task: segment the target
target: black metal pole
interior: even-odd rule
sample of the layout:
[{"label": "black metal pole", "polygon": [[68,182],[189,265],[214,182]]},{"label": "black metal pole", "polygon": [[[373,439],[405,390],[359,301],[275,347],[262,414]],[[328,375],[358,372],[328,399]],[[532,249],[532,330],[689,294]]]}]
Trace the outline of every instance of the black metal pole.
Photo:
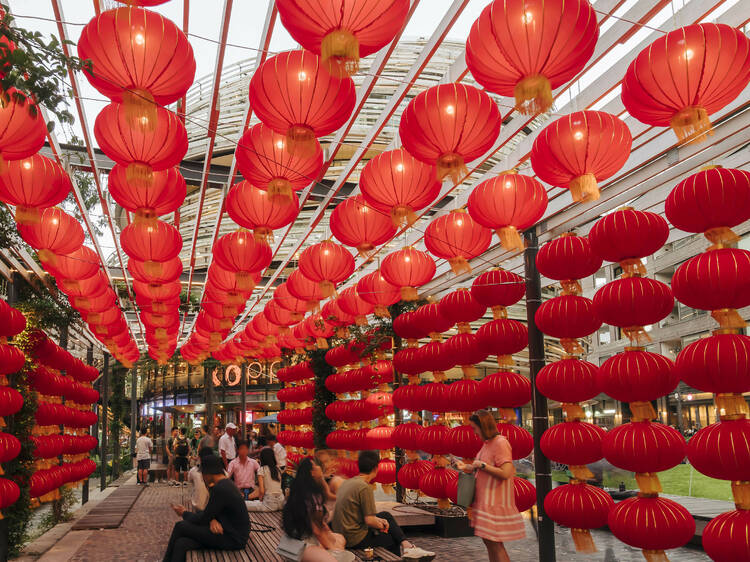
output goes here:
[{"label": "black metal pole", "polygon": [[100,475],[100,490],[104,490],[107,486],[107,423],[109,392],[108,386],[109,372],[109,353],[105,352],[102,374],[101,393],[101,428],[102,434],[101,438],[100,451],[101,466]]},{"label": "black metal pole", "polygon": [[[82,490],[82,505],[88,502],[89,498],[89,478],[86,478],[83,483]],[[93,364],[93,345],[90,345],[87,351],[86,362],[89,366]],[[98,423],[94,423],[93,429],[89,427],[89,433],[97,437],[98,439]],[[92,406],[96,409],[96,403]]]},{"label": "black metal pole", "polygon": [[192,366],[189,362],[187,365],[187,404],[191,404],[191,387],[190,380],[192,368]]},{"label": "black metal pole", "polygon": [[[66,325],[61,327],[59,337],[59,345],[63,350],[67,350],[68,344],[68,326]],[[60,521],[62,517],[62,501],[58,499],[53,501],[52,506],[53,515],[56,521]],[[59,434],[62,435],[65,433],[65,428],[63,423],[58,426]],[[58,458],[58,463],[62,466],[64,462],[62,454]],[[61,402],[63,405],[67,402],[64,397],[61,397]],[[68,374],[64,370],[60,372],[64,375]]]},{"label": "black metal pole", "polygon": [[137,416],[138,410],[137,397],[138,375],[138,366],[136,365],[131,370],[131,420],[130,443],[131,458],[134,458],[136,440],[137,436]]},{"label": "black metal pole", "polygon": [[177,406],[177,383],[178,379],[179,361],[175,359],[174,366],[173,391],[173,406]]},{"label": "black metal pole", "polygon": [[535,480],[537,495],[537,510],[539,562],[555,562],[556,558],[555,550],[554,523],[544,512],[544,498],[552,489],[550,460],[542,453],[540,443],[542,435],[548,427],[548,411],[546,397],[537,390],[535,382],[538,373],[544,365],[544,341],[542,332],[535,325],[535,314],[541,303],[541,286],[540,277],[535,261],[538,250],[538,240],[535,232],[532,230],[525,233],[527,245],[524,255],[527,318],[529,345],[529,357],[532,393]]},{"label": "black metal pole", "polygon": [[247,371],[247,366],[246,362],[243,362],[241,368],[241,379],[240,383],[241,399],[241,419],[242,423],[241,430],[241,437],[243,441],[247,439],[247,421],[246,417],[247,401],[247,383],[246,379]]},{"label": "black metal pole", "polygon": [[[405,463],[405,457],[404,450],[395,446],[394,452],[395,452],[396,471],[397,475]],[[396,485],[396,501],[400,503],[404,503],[405,495],[405,489],[397,480]],[[394,408],[394,427],[398,426],[403,423],[403,411],[399,408]],[[393,392],[401,386],[401,375],[394,367],[393,384]],[[394,335],[392,349],[394,355],[402,346],[402,341],[399,335]],[[397,315],[394,313],[394,320]]]}]

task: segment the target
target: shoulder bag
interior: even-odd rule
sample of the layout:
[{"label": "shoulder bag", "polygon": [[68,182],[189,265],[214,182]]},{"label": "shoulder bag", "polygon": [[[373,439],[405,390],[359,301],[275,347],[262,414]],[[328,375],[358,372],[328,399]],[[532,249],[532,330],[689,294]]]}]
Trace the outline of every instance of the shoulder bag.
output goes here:
[{"label": "shoulder bag", "polygon": [[461,471],[458,476],[457,500],[457,504],[466,508],[470,507],[474,500],[476,484],[476,478],[474,473],[468,474]]},{"label": "shoulder bag", "polygon": [[285,534],[281,535],[276,551],[277,554],[285,560],[290,560],[296,562],[301,561],[307,545],[304,541],[292,538]]}]

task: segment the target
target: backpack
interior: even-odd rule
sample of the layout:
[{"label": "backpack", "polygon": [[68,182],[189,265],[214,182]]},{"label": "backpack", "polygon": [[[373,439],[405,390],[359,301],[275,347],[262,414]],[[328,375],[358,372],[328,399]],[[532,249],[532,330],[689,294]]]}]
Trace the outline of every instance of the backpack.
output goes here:
[{"label": "backpack", "polygon": [[177,438],[176,443],[175,455],[182,457],[186,457],[189,453],[189,446],[187,438],[181,436]]}]

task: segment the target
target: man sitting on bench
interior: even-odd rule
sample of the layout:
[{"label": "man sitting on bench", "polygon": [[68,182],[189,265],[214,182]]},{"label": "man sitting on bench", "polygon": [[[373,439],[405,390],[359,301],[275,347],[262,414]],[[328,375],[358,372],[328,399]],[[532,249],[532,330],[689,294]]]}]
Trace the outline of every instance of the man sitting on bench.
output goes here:
[{"label": "man sitting on bench", "polygon": [[225,550],[240,550],[245,547],[249,534],[249,517],[243,497],[233,482],[224,475],[223,460],[212,454],[201,457],[201,475],[209,491],[209,499],[205,510],[191,513],[182,505],[172,505],[173,510],[184,520],[175,523],[164,558],[164,562],[185,562],[187,551],[203,548]]},{"label": "man sitting on bench", "polygon": [[391,514],[385,511],[376,513],[375,499],[371,483],[377,474],[380,459],[378,451],[360,451],[358,458],[359,475],[342,483],[338,490],[332,525],[333,531],[345,536],[347,549],[362,549],[370,547],[384,547],[396,555],[402,555],[405,560],[431,560],[436,554],[419,548],[409,542]]}]

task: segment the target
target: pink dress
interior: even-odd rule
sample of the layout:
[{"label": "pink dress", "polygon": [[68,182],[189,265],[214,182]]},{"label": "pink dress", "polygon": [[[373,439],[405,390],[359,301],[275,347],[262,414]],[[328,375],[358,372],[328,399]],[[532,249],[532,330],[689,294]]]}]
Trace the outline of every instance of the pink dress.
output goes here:
[{"label": "pink dress", "polygon": [[[498,478],[482,470],[476,472],[476,484],[475,497],[472,506],[471,522],[476,536],[496,542],[502,542],[521,539],[525,537],[525,528],[523,520],[515,504],[513,482],[512,478],[505,480]],[[490,440],[485,441],[476,458],[490,466],[499,467],[507,462],[512,462],[512,456],[510,443],[504,436],[498,435]]]}]

